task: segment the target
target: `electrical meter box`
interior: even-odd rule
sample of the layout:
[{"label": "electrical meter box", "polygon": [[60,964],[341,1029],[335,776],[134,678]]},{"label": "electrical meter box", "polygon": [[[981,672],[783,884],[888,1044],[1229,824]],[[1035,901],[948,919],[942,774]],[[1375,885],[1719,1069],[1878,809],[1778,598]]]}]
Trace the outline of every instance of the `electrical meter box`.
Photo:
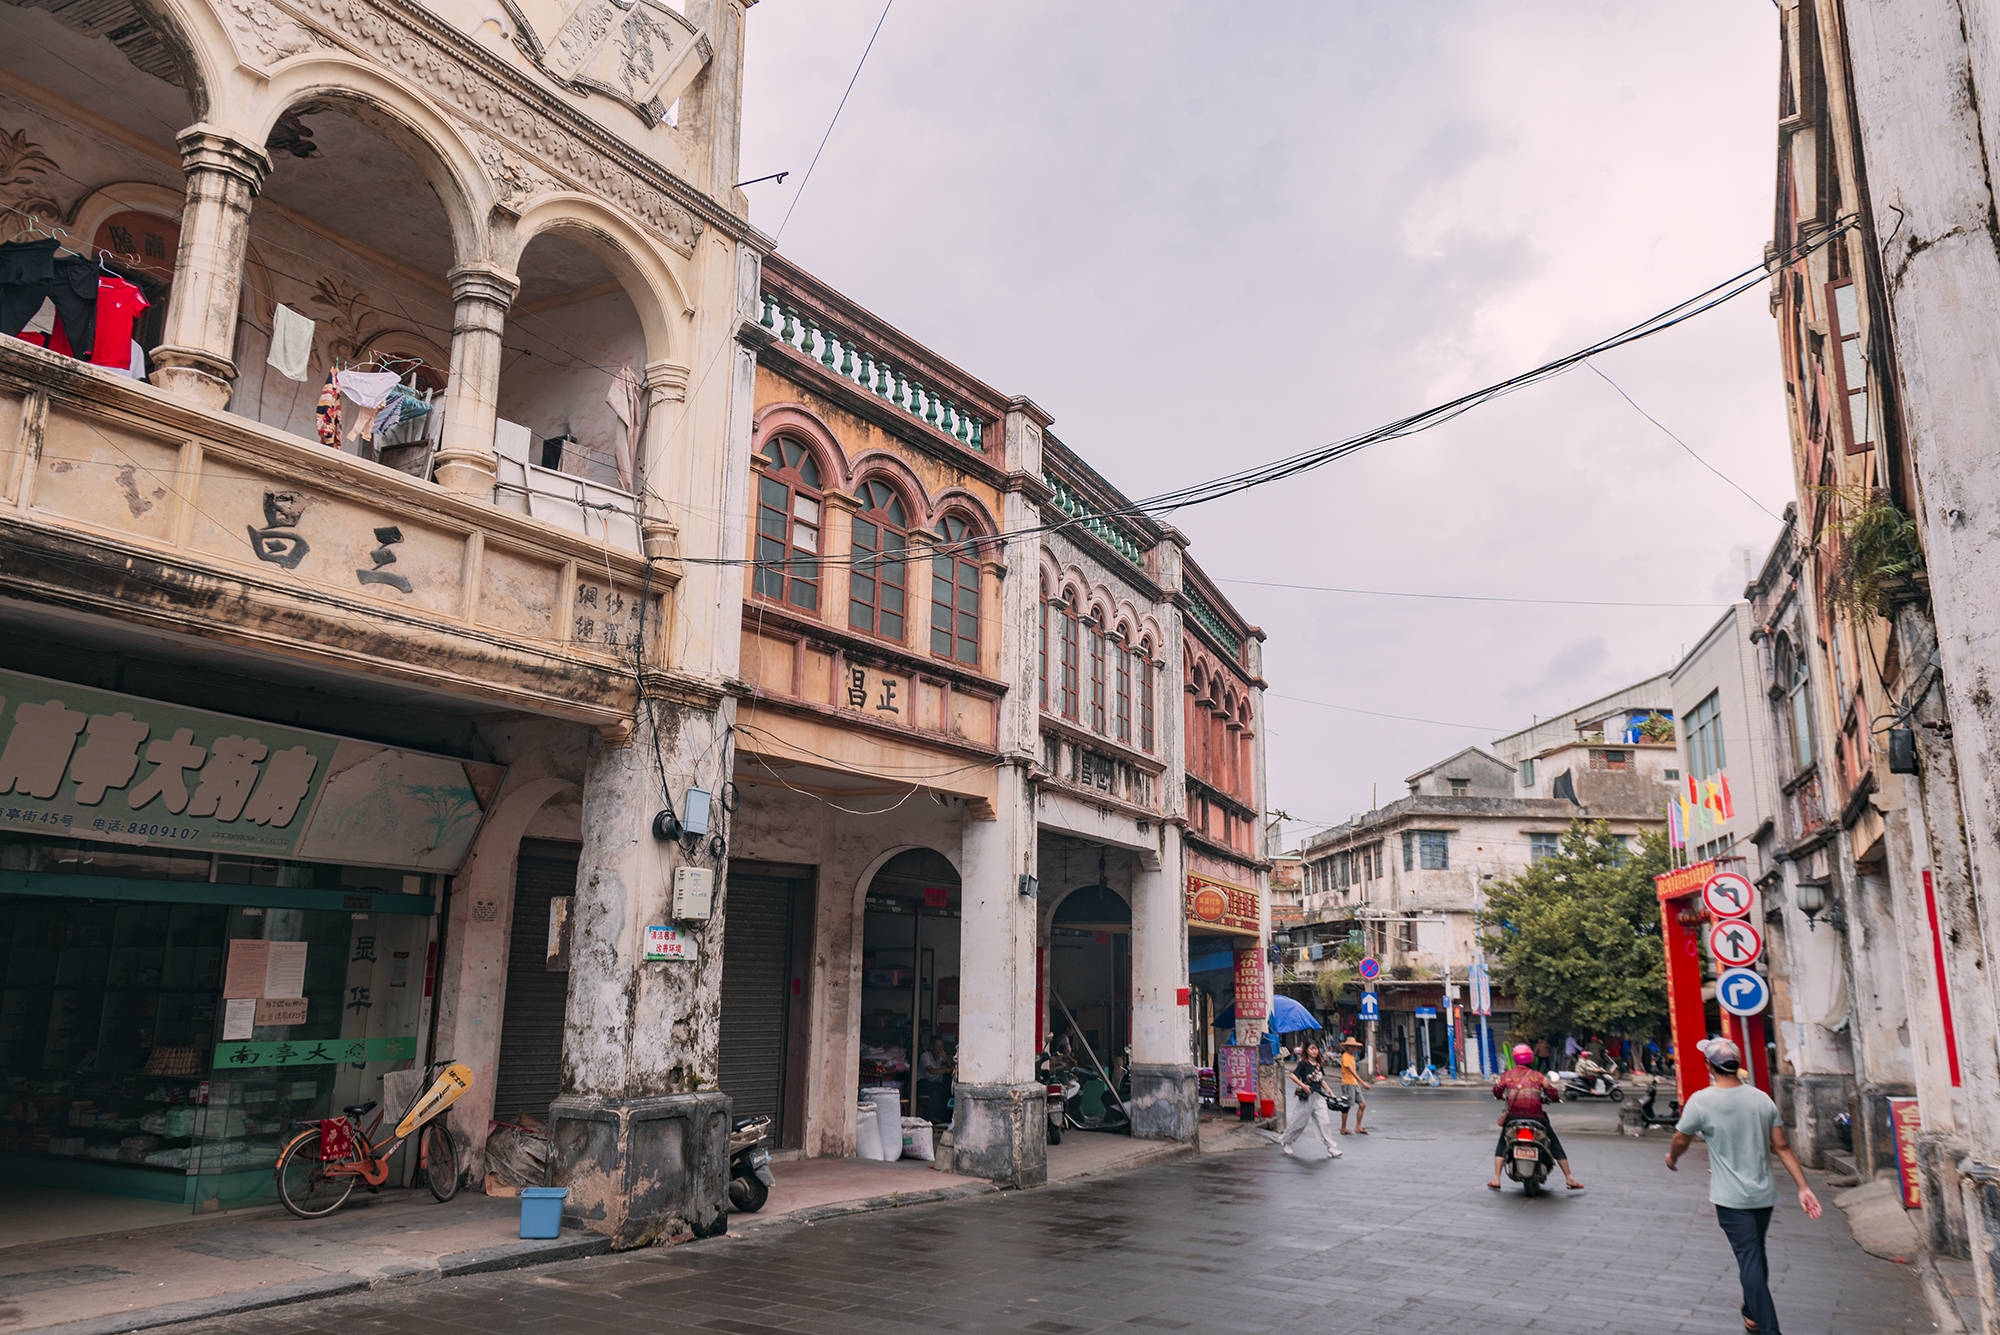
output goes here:
[{"label": "electrical meter box", "polygon": [[675,920],[690,921],[706,921],[711,917],[714,885],[714,870],[707,868],[683,866],[675,870],[672,885],[671,915]]}]

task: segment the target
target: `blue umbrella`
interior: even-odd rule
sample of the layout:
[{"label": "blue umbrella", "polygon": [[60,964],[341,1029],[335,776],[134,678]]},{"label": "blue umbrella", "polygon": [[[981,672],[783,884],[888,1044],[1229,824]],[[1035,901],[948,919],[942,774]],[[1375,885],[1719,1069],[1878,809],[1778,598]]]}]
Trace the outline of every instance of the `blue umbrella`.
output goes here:
[{"label": "blue umbrella", "polygon": [[[1284,1034],[1308,1030],[1319,1030],[1324,1027],[1300,1004],[1288,996],[1279,995],[1274,998],[1272,1012],[1267,1021],[1267,1032]],[[1234,1028],[1234,1006],[1223,1008],[1215,1018],[1214,1027],[1219,1029]]]}]

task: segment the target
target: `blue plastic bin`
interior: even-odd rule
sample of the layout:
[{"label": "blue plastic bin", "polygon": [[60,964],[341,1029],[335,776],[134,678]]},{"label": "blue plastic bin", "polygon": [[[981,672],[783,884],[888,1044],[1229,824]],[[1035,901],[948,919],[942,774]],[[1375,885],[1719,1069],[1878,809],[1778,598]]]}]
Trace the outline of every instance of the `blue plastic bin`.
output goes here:
[{"label": "blue plastic bin", "polygon": [[523,1239],[553,1239],[559,1237],[564,1203],[568,1193],[568,1187],[528,1187],[521,1190],[521,1219],[519,1236]]}]

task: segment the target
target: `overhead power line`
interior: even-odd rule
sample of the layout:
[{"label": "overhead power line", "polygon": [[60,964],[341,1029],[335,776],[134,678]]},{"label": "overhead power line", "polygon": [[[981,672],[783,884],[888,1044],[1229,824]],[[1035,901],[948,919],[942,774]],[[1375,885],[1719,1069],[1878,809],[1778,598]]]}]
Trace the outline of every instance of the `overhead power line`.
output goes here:
[{"label": "overhead power line", "polygon": [[1303,591],[1375,597],[1559,606],[1652,608],[1722,608],[1731,604],[1718,602],[1604,600],[1426,592],[1365,589],[1256,580],[1222,576],[1213,576],[1220,583]]},{"label": "overhead power line", "polygon": [[1608,385],[1641,416],[1672,440],[1693,459],[1734,489],[1752,504],[1776,521],[1783,522],[1781,516],[1771,510],[1754,495],[1697,452],[1681,438],[1635,401],[1627,391],[1592,362],[1585,361],[1584,366]]},{"label": "overhead power line", "polygon": [[833,131],[881,30],[894,0],[887,1],[824,133],[821,140],[774,236],[774,240],[781,239],[791,216],[810,181],[815,168]]},{"label": "overhead power line", "polygon": [[1267,691],[1267,697],[1345,712],[1355,713],[1383,719],[1436,725],[1496,735],[1504,735],[1504,730],[1486,725],[1447,721],[1415,716],[1410,716],[1309,699]]}]

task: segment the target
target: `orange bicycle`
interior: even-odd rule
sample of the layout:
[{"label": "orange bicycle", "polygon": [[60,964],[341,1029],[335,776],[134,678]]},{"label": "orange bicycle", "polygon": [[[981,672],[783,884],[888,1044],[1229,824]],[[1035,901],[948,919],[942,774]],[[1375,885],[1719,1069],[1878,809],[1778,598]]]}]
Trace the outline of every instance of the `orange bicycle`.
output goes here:
[{"label": "orange bicycle", "polygon": [[432,1195],[440,1202],[450,1200],[458,1188],[458,1166],[455,1149],[446,1128],[434,1119],[472,1085],[470,1068],[444,1060],[428,1063],[426,1073],[445,1068],[405,1112],[390,1139],[377,1149],[369,1139],[383,1121],[381,1112],[364,1132],[359,1119],[378,1106],[374,1101],[346,1107],[341,1118],[323,1120],[294,1137],[279,1154],[274,1171],[280,1201],[289,1212],[301,1218],[320,1218],[344,1204],[358,1182],[377,1190],[387,1179],[390,1156],[416,1133],[420,1167]]}]

